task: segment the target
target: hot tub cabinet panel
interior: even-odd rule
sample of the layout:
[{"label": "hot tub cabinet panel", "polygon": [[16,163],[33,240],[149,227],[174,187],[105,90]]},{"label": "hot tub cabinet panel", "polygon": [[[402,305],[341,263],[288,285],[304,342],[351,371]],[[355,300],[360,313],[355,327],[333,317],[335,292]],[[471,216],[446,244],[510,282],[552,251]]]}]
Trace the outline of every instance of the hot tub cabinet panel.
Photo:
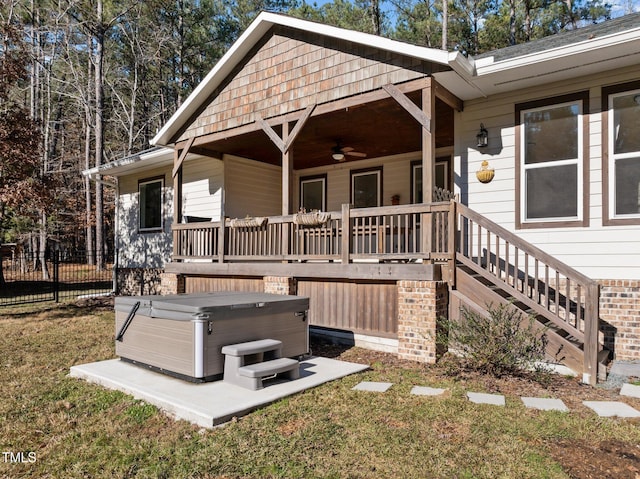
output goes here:
[{"label": "hot tub cabinet panel", "polygon": [[137,309],[120,341],[116,340],[116,354],[125,360],[192,381],[207,381],[221,378],[224,370],[224,357],[220,350],[226,345],[261,339],[275,339],[283,342],[282,357],[297,357],[309,353],[307,312],[309,298],[258,293],[205,293],[171,296],[116,297],[116,337],[136,304]]}]

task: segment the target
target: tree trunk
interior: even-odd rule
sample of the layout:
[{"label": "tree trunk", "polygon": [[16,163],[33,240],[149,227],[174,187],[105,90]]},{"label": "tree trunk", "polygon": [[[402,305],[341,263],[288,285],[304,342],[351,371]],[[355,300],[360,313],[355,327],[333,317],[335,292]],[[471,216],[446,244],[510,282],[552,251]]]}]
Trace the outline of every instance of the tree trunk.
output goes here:
[{"label": "tree trunk", "polygon": [[[92,200],[91,181],[89,177],[84,177],[85,197],[85,241],[86,259],[88,265],[95,265],[95,249],[93,236],[92,213]],[[87,68],[87,88],[86,93],[87,97],[84,105],[85,111],[85,169],[91,168],[91,106],[91,78],[92,66],[91,59],[88,59]],[[87,48],[90,52],[91,43],[90,36],[87,39]]]},{"label": "tree trunk", "polygon": [[448,51],[448,0],[443,0],[442,5],[442,50]]},{"label": "tree trunk", "polygon": [[43,210],[40,215],[40,221],[39,244],[39,254],[40,264],[42,275],[42,279],[46,281],[50,280],[50,276],[46,260],[47,240],[47,232],[46,230],[47,220],[45,211]]},{"label": "tree trunk", "polygon": [[[96,167],[101,166],[103,157],[104,145],[103,130],[104,132],[103,119],[104,112],[103,79],[104,43],[103,4],[102,0],[98,0],[96,4],[96,16],[97,20],[96,24],[95,41],[96,45],[95,54],[95,144],[95,161]],[[104,268],[104,257],[103,253],[104,241],[104,218],[103,187],[101,181],[101,175],[96,175],[95,215],[96,223],[95,245],[96,247],[96,269],[101,272]]]},{"label": "tree trunk", "polygon": [[371,15],[373,32],[376,36],[381,34],[381,22],[380,13],[379,0],[370,0],[371,10]]},{"label": "tree trunk", "polygon": [[509,5],[509,45],[516,45],[516,7],[515,0],[510,0]]}]

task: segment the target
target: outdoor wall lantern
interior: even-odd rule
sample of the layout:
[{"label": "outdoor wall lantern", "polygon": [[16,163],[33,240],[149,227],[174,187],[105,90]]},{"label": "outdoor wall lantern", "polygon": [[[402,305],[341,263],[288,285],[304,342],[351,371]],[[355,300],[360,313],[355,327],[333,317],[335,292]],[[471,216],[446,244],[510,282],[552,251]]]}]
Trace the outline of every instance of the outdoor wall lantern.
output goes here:
[{"label": "outdoor wall lantern", "polygon": [[481,165],[481,169],[476,172],[476,176],[478,180],[482,183],[487,183],[491,182],[495,175],[494,169],[489,167],[488,161],[484,160]]},{"label": "outdoor wall lantern", "polygon": [[487,147],[488,143],[488,132],[484,126],[482,122],[480,125],[480,130],[476,136],[477,142],[477,147],[481,147],[482,148]]}]

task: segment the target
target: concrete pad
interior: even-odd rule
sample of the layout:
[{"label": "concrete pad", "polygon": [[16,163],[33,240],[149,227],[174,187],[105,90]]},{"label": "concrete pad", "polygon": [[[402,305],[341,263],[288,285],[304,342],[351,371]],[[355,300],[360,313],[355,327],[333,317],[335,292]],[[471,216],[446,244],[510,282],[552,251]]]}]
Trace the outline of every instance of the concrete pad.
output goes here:
[{"label": "concrete pad", "polygon": [[433,396],[437,396],[443,394],[446,390],[446,389],[426,387],[420,386],[414,386],[410,393],[414,395]]},{"label": "concrete pad", "polygon": [[70,376],[83,379],[110,389],[118,390],[154,405],[177,419],[183,419],[200,426],[210,428],[224,423],[285,397],[342,377],[368,369],[366,365],[352,363],[319,357],[312,357],[301,361],[300,379],[290,381],[280,380],[271,382],[261,390],[253,391],[221,381],[206,383],[191,383],[162,374],[116,359],[75,366],[70,369]]},{"label": "concrete pad", "polygon": [[351,389],[356,390],[374,392],[384,392],[388,390],[394,383],[380,382],[373,382],[363,381]]},{"label": "concrete pad", "polygon": [[620,395],[628,396],[631,397],[640,398],[640,385],[635,385],[627,383],[624,383],[620,391]]},{"label": "concrete pad", "polygon": [[470,401],[477,404],[488,404],[500,406],[505,406],[505,397],[502,395],[482,393],[467,392],[467,396]]},{"label": "concrete pad", "polygon": [[521,399],[526,407],[529,408],[548,411],[551,410],[566,412],[570,411],[569,410],[562,400],[558,399],[546,398],[526,397],[522,397]]},{"label": "concrete pad", "polygon": [[619,376],[634,377],[640,377],[640,361],[621,361],[617,360],[612,363],[609,373],[615,375]]},{"label": "concrete pad", "polygon": [[600,417],[611,417],[615,416],[623,418],[631,418],[640,417],[640,411],[638,411],[632,407],[622,402],[610,401],[583,401],[583,404],[596,412]]}]

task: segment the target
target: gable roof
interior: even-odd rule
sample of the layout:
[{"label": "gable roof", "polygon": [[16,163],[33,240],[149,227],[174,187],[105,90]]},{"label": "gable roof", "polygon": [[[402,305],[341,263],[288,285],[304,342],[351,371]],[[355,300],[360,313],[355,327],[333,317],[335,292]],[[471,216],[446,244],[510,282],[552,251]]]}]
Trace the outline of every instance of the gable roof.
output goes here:
[{"label": "gable roof", "polygon": [[166,145],[172,143],[183,125],[196,113],[203,103],[209,99],[216,89],[245,57],[274,26],[281,26],[316,34],[359,45],[406,56],[460,70],[467,70],[466,74],[471,74],[471,65],[468,60],[458,52],[450,52],[408,44],[387,38],[277,14],[262,12],[225,54],[153,139],[151,144]]},{"label": "gable roof", "polygon": [[640,63],[640,15],[633,15],[532,42],[503,49],[473,58],[466,58],[458,52],[451,52],[414,45],[386,38],[277,14],[262,12],[220,60],[153,139],[151,143],[155,145],[171,145],[185,126],[239,64],[274,26],[282,26],[381,50],[444,66],[444,70],[433,74],[437,81],[462,100],[469,100],[540,84],[554,82]]}]

